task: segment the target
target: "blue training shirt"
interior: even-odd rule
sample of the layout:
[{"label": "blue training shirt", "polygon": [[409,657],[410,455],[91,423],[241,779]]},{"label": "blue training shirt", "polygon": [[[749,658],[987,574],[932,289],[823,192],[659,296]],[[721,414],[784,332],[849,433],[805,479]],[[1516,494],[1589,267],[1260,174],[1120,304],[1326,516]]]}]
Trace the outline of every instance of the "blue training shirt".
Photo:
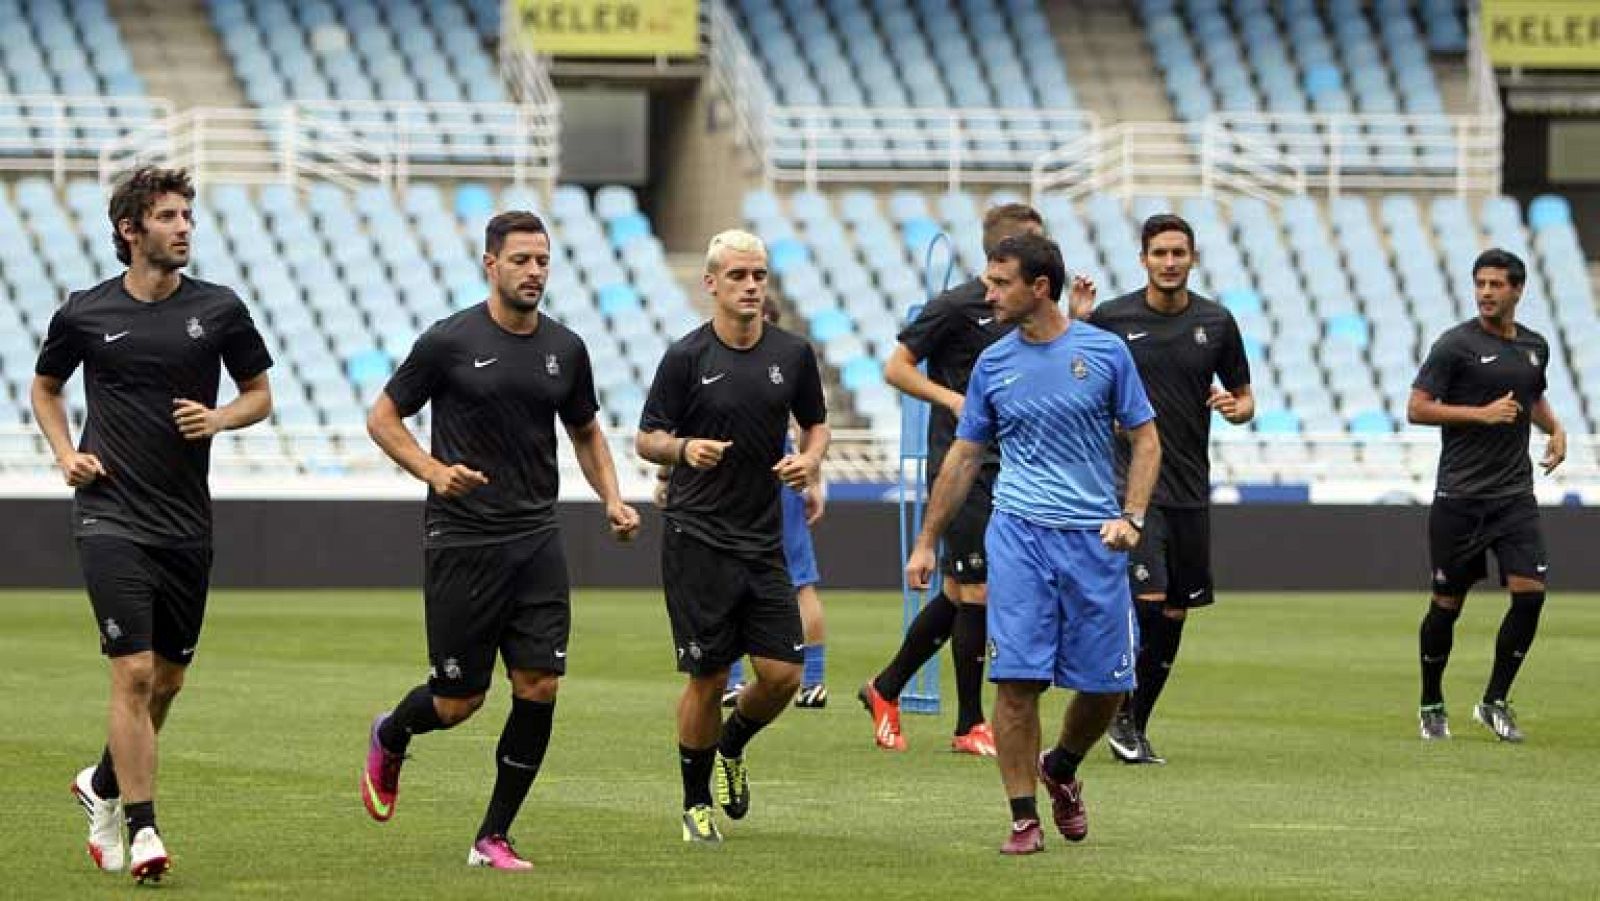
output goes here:
[{"label": "blue training shirt", "polygon": [[1132,430],[1156,417],[1129,352],[1121,338],[1081,321],[1074,321],[1062,335],[1044,345],[1026,342],[1017,329],[983,351],[974,367],[957,433],[959,439],[982,443],[998,438],[1002,461],[993,507],[1047,528],[1094,529],[1121,514],[1113,473],[1113,422]]}]

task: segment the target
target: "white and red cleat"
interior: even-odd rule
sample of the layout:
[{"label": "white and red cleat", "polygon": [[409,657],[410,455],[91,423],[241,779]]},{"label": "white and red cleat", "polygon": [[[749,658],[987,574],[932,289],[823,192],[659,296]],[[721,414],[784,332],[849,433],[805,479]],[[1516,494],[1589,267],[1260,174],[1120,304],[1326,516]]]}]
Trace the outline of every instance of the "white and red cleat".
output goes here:
[{"label": "white and red cleat", "polygon": [[145,827],[135,835],[131,844],[131,858],[129,868],[130,875],[140,884],[147,882],[159,882],[171,867],[170,858],[159,835],[153,827]]},{"label": "white and red cleat", "polygon": [[87,851],[97,867],[105,872],[120,872],[124,867],[126,857],[123,836],[126,828],[120,799],[103,799],[97,796],[92,787],[92,777],[96,767],[92,766],[78,772],[70,788],[73,796],[84,810],[88,819],[89,831],[86,843]]}]

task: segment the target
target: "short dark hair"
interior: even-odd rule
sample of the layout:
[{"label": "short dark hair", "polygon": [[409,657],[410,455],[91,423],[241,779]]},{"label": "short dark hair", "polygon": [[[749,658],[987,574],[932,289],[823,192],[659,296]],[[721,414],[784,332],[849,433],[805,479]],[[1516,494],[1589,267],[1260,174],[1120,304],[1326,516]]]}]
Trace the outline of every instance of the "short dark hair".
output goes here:
[{"label": "short dark hair", "polygon": [[1016,259],[1022,279],[1030,284],[1041,276],[1047,278],[1051,300],[1060,301],[1066,279],[1066,270],[1059,247],[1055,242],[1040,235],[1025,234],[1009,236],[999,241],[987,255],[988,260],[998,262]]},{"label": "short dark hair", "polygon": [[1508,282],[1514,287],[1521,287],[1525,284],[1527,271],[1524,261],[1515,254],[1501,248],[1492,248],[1480,254],[1474,262],[1472,273],[1475,279],[1480,269],[1493,268],[1506,270]]},{"label": "short dark hair", "polygon": [[505,243],[507,236],[513,233],[527,233],[548,235],[548,231],[542,219],[531,211],[515,210],[500,213],[491,218],[485,227],[485,252],[490,255],[498,255]]},{"label": "short dark hair", "polygon": [[112,237],[117,259],[124,265],[131,265],[131,246],[120,234],[119,223],[125,219],[130,220],[136,232],[143,232],[143,218],[151,211],[159,197],[169,193],[178,194],[191,204],[195,196],[194,185],[185,169],[164,169],[152,166],[145,166],[134,170],[119,183],[113,192],[108,207],[108,216],[112,225]]},{"label": "short dark hair", "polygon": [[1034,207],[1021,203],[1005,203],[990,208],[985,212],[982,223],[984,248],[986,255],[1004,238],[1017,234],[1027,225],[1036,225],[1042,232],[1044,224],[1041,214]]},{"label": "short dark hair", "polygon": [[1183,217],[1168,213],[1163,213],[1149,216],[1144,222],[1141,229],[1141,253],[1147,253],[1151,242],[1157,236],[1165,232],[1178,231],[1187,237],[1190,251],[1193,252],[1196,248],[1195,234],[1191,226]]}]

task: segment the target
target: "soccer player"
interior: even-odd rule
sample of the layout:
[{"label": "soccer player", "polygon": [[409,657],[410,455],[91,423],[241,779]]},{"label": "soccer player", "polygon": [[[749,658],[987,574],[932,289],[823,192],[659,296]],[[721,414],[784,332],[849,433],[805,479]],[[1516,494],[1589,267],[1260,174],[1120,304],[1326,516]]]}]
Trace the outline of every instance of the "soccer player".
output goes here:
[{"label": "soccer player", "polygon": [[[1148,723],[1174,664],[1189,611],[1214,603],[1211,569],[1209,439],[1213,411],[1235,425],[1249,422],[1256,412],[1248,364],[1237,323],[1226,308],[1189,290],[1186,283],[1197,256],[1193,230],[1184,219],[1164,213],[1147,218],[1141,230],[1140,260],[1149,276],[1146,286],[1094,308],[1087,321],[1120,337],[1127,343],[1160,424],[1162,464],[1142,540],[1129,556],[1129,579],[1140,629],[1137,686],[1114,721],[1106,739],[1114,758],[1129,764],[1164,764],[1148,740]],[[1125,480],[1129,459],[1127,442],[1117,442],[1119,479]]]},{"label": "soccer player", "polygon": [[1526,266],[1519,256],[1493,248],[1477,257],[1472,272],[1479,315],[1444,332],[1432,347],[1416,378],[1408,402],[1408,419],[1415,424],[1441,427],[1442,446],[1428,528],[1433,597],[1420,626],[1421,698],[1420,731],[1423,741],[1450,737],[1441,683],[1452,647],[1454,626],[1469,589],[1487,574],[1487,553],[1493,553],[1511,602],[1499,629],[1491,675],[1472,717],[1506,742],[1523,741],[1507,696],[1535,636],[1544,600],[1547,562],[1532,485],[1532,468],[1528,450],[1531,423],[1550,437],[1540,464],[1547,475],[1561,464],[1566,455],[1566,433],[1544,394],[1550,353],[1547,340],[1514,318],[1526,279]]},{"label": "soccer player", "polygon": [[[270,356],[245,306],[231,289],[181,275],[189,260],[194,187],[184,170],[139,168],[117,186],[109,203],[109,216],[117,258],[129,268],[121,275],[71,295],[51,320],[30,390],[34,416],[74,497],[74,527],[84,579],[112,675],[107,744],[98,764],[78,772],[71,789],[89,816],[88,852],[106,872],[127,869],[138,882],[159,881],[171,864],[155,818],[157,739],[199,644],[212,560],[212,513],[207,479],[211,438],[222,431],[248,427],[271,414]],[[81,364],[86,372],[87,418],[77,447],[71,440],[63,386]],[[236,400],[216,408],[221,370],[224,366],[239,389]]]},{"label": "soccer player", "polygon": [[[541,218],[527,211],[499,213],[487,223],[483,263],[490,287],[489,299],[437,322],[422,335],[372,406],[367,429],[378,446],[402,468],[429,486],[425,515],[425,615],[430,668],[428,682],[417,686],[372,724],[360,792],[366,809],[379,822],[393,816],[402,764],[413,736],[457,726],[481,707],[492,678],[497,651],[505,664],[512,691],[511,709],[494,751],[497,779],[466,864],[504,870],[530,870],[509,839],[510,828],[542,764],[549,743],[560,677],[566,669],[570,628],[569,584],[564,547],[555,514],[559,476],[555,422],[560,417],[586,480],[604,503],[612,535],[627,541],[638,531],[638,514],[621,499],[613,461],[600,424],[589,353],[581,337],[539,312],[550,263],[550,239]],[[422,448],[402,420],[433,403],[431,452]]]},{"label": "soccer player", "polygon": [[[1001,774],[1012,812],[1012,829],[1002,853],[1031,854],[1044,848],[1034,792],[1042,779],[1051,797],[1055,824],[1068,841],[1082,841],[1089,830],[1077,765],[1103,733],[1134,681],[1136,629],[1125,569],[1126,551],[1138,543],[1161,452],[1152,410],[1127,348],[1114,336],[1070,317],[1059,306],[1066,275],[1058,246],[1039,235],[1021,235],[1000,241],[988,254],[987,299],[995,315],[1018,328],[984,351],[974,367],[956,436],[932,492],[924,525],[905,570],[911,586],[926,587],[935,564],[935,544],[979,475],[987,445],[998,438],[1002,459],[986,541],[990,565],[990,680],[996,683],[995,731]],[[1039,696],[1050,683],[1075,690],[1054,748],[1040,756]],[[1113,472],[1112,427],[1124,429],[1132,448],[1124,505],[1119,506]]]},{"label": "soccer player", "polygon": [[[817,587],[820,577],[810,530],[822,517],[825,507],[824,486],[820,480],[801,492],[785,487],[780,490],[784,556],[801,614],[805,645],[801,687],[794,701],[796,708],[823,709],[827,702],[825,679],[825,619],[823,606]],[[726,709],[735,706],[744,684],[742,658],[732,663],[721,703]],[[773,325],[780,324],[780,314],[776,304],[768,297],[763,313],[766,322]],[[663,467],[658,475],[664,505],[665,482],[670,476],[670,468]],[[785,448],[786,454],[793,450],[791,441]]]},{"label": "soccer player", "polygon": [[[892,661],[860,690],[859,699],[873,717],[875,743],[885,750],[905,750],[906,743],[900,727],[899,697],[905,686],[948,639],[954,661],[958,714],[951,746],[955,752],[991,757],[995,754],[994,735],[983,714],[982,685],[987,633],[985,614],[987,571],[984,535],[989,521],[994,483],[1000,464],[997,450],[988,449],[973,488],[944,535],[943,576],[940,592],[927,601],[912,621]],[[1014,326],[998,317],[986,302],[984,281],[976,278],[943,292],[922,308],[915,320],[903,329],[885,367],[885,380],[902,393],[929,403],[926,474],[929,487],[935,483],[953,439],[974,361],[985,348],[1008,333]],[[991,251],[1002,239],[1015,235],[1043,233],[1043,219],[1033,207],[1012,203],[988,209],[983,222],[985,252]],[[926,375],[917,367],[926,359]]]},{"label": "soccer player", "polygon": [[[662,550],[663,587],[680,670],[689,677],[678,706],[677,724],[683,793],[682,835],[690,843],[722,840],[712,814],[710,782],[715,769],[717,801],[732,820],[746,816],[750,802],[745,752],[748,742],[779,715],[799,687],[804,644],[801,619],[782,552],[780,485],[803,491],[816,482],[830,436],[817,360],[808,341],[762,321],[768,275],[767,254],[761,239],[741,231],[725,231],[710,239],[703,282],[714,306],[712,319],[669,347],[655,373],[636,439],[637,454],[654,464],[673,466],[668,487]],[[756,678],[745,687],[725,724],[719,704],[731,663],[748,652]],[[791,416],[801,429],[797,452],[784,452]]]}]

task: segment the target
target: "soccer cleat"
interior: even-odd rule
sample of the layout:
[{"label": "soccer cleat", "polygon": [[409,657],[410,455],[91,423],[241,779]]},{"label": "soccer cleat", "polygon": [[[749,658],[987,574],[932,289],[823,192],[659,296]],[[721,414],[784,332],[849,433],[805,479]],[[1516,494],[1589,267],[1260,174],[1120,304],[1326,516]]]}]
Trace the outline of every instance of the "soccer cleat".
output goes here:
[{"label": "soccer cleat", "polygon": [[730,684],[726,686],[721,697],[720,703],[723,708],[734,708],[740,695],[744,687],[742,683]]},{"label": "soccer cleat", "polygon": [[1140,735],[1131,713],[1124,709],[1116,714],[1106,734],[1106,740],[1114,759],[1129,765],[1141,763]]},{"label": "soccer cleat", "polygon": [[702,804],[683,811],[682,822],[683,841],[691,843],[719,843],[723,840],[715,824],[711,807]]},{"label": "soccer cleat", "polygon": [[1155,765],[1164,765],[1167,761],[1154,750],[1146,734],[1141,732],[1138,737],[1140,757],[1137,763]]},{"label": "soccer cleat", "polygon": [[718,802],[726,814],[733,820],[742,819],[749,812],[750,798],[746,766],[742,757],[732,758],[725,757],[719,752],[716,759],[715,782],[715,791]]},{"label": "soccer cleat", "polygon": [[405,759],[404,755],[391,753],[384,748],[379,739],[380,727],[391,715],[385,712],[374,719],[369,736],[369,747],[361,782],[361,792],[364,805],[370,816],[379,823],[389,820],[393,816],[401,769]]},{"label": "soccer cleat", "polygon": [[1038,760],[1038,775],[1051,797],[1054,822],[1065,839],[1074,842],[1084,841],[1088,833],[1087,812],[1082,800],[1082,781],[1077,779],[1064,784],[1051,778],[1045,768],[1045,755],[1041,754]]},{"label": "soccer cleat", "polygon": [[1016,856],[1033,854],[1044,850],[1041,825],[1038,819],[1030,819],[1013,820],[1010,835],[1000,849],[1000,854]]},{"label": "soccer cleat", "polygon": [[874,728],[874,739],[877,746],[886,750],[901,751],[906,750],[906,742],[900,730],[900,712],[898,703],[889,701],[883,698],[870,680],[858,692],[858,699],[873,718]]},{"label": "soccer cleat", "polygon": [[951,744],[952,751],[980,757],[996,757],[997,753],[991,728],[987,723],[981,722],[971,727],[967,733],[953,737]]},{"label": "soccer cleat", "polygon": [[159,835],[153,827],[145,827],[136,834],[131,843],[131,848],[129,872],[137,883],[158,882],[171,869],[170,858]]},{"label": "soccer cleat", "polygon": [[491,835],[477,840],[470,851],[467,860],[467,866],[501,870],[524,871],[533,869],[534,865],[518,855],[508,837],[500,835]]},{"label": "soccer cleat", "polygon": [[1448,716],[1443,704],[1421,706],[1419,710],[1419,724],[1421,740],[1428,741],[1449,739],[1451,735],[1448,724]]},{"label": "soccer cleat", "polygon": [[97,867],[105,872],[119,872],[124,868],[126,856],[124,842],[125,820],[120,799],[102,799],[95,794],[91,783],[95,766],[90,766],[77,774],[70,788],[73,795],[87,815],[89,830],[86,846],[89,854]]},{"label": "soccer cleat", "polygon": [[1500,741],[1518,743],[1524,741],[1524,735],[1518,727],[1512,709],[1507,701],[1501,700],[1490,703],[1479,703],[1474,708],[1473,719],[1491,730]]},{"label": "soccer cleat", "polygon": [[819,684],[803,687],[797,695],[794,704],[797,708],[818,709],[827,707],[828,693],[825,685]]}]

